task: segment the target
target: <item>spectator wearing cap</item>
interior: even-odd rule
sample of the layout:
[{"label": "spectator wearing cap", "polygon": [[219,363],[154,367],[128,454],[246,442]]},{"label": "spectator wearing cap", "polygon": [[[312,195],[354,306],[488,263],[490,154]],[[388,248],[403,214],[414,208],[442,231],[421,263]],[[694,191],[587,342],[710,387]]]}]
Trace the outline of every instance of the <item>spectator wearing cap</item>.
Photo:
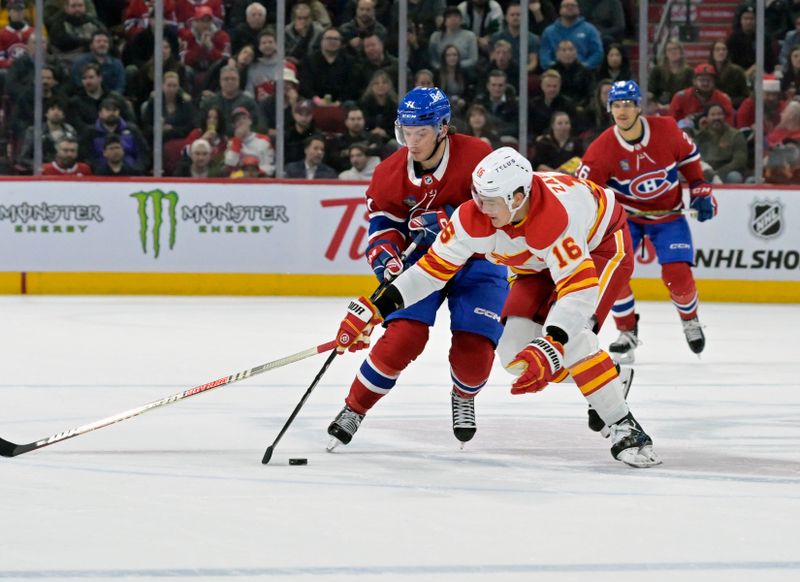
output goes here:
[{"label": "spectator wearing cap", "polygon": [[5,28],[10,23],[10,14],[12,5],[21,5],[22,19],[29,24],[33,24],[35,21],[35,0],[8,0],[5,2],[0,2],[0,29]]},{"label": "spectator wearing cap", "polygon": [[105,29],[104,24],[87,13],[85,0],[65,0],[64,8],[46,22],[50,43],[62,59],[70,62],[83,53],[87,52],[94,32]]},{"label": "spectator wearing cap", "polygon": [[696,66],[694,70],[694,79],[692,87],[680,91],[674,95],[670,105],[669,112],[683,129],[691,129],[695,127],[695,118],[698,113],[702,113],[707,105],[713,102],[721,105],[725,111],[726,123],[734,124],[733,109],[730,97],[721,91],[715,88],[715,70],[712,65],[705,63]]},{"label": "spectator wearing cap", "polygon": [[232,29],[230,33],[232,45],[232,52],[237,53],[244,45],[258,46],[260,34],[267,24],[267,8],[258,2],[250,2],[245,9],[245,17],[244,21],[238,24]]},{"label": "spectator wearing cap", "polygon": [[463,26],[474,33],[477,39],[479,52],[486,57],[489,53],[491,36],[501,30],[503,25],[503,9],[496,0],[466,0],[459,3],[458,7],[464,18]]},{"label": "spectator wearing cap", "polygon": [[380,158],[376,156],[368,156],[368,147],[362,143],[355,143],[348,148],[347,153],[351,167],[348,169],[339,173],[339,180],[370,180],[377,166],[380,162]]},{"label": "spectator wearing cap", "polygon": [[[494,47],[499,40],[503,40],[511,43],[511,50],[515,62],[518,60],[520,52],[521,22],[522,9],[519,0],[511,0],[506,7],[505,18],[505,25],[502,30],[492,35],[491,39],[491,46]],[[538,67],[539,59],[538,54],[540,46],[540,40],[538,36],[532,32],[528,32],[528,54],[527,69],[528,73],[533,73]]]},{"label": "spectator wearing cap", "polygon": [[178,23],[181,28],[190,28],[192,19],[196,17],[198,8],[206,8],[210,9],[214,23],[219,29],[224,25],[224,11],[223,0],[175,0],[175,6]]},{"label": "spectator wearing cap", "polygon": [[[294,106],[302,99],[299,92],[299,83],[295,70],[285,65],[283,72],[284,86],[284,120],[286,129],[292,123]],[[277,96],[273,94],[259,103],[260,112],[265,125],[268,129],[268,134],[274,141],[276,136],[277,114],[276,116]]]},{"label": "spectator wearing cap", "polygon": [[442,52],[447,46],[452,45],[458,49],[461,59],[461,64],[464,69],[468,69],[477,65],[479,56],[477,38],[474,32],[462,28],[463,20],[463,14],[457,7],[451,6],[444,10],[444,19],[441,30],[436,31],[431,35],[429,45],[430,61],[433,68],[438,69],[441,64],[440,60]]},{"label": "spectator wearing cap", "polygon": [[255,156],[262,171],[268,176],[273,176],[275,172],[275,153],[270,140],[268,136],[253,132],[251,115],[246,107],[238,107],[232,114],[234,128],[233,137],[229,140],[225,154],[225,166],[230,170],[241,167],[242,156]]},{"label": "spectator wearing cap", "polygon": [[541,39],[539,58],[540,66],[545,69],[552,67],[555,62],[556,51],[559,44],[562,40],[570,40],[576,48],[579,61],[592,71],[598,69],[604,54],[602,41],[598,30],[581,16],[577,0],[562,0],[559,9],[559,18],[545,29]]},{"label": "spectator wearing cap", "polygon": [[323,162],[325,154],[325,141],[323,135],[315,134],[306,138],[303,142],[303,159],[288,163],[285,169],[285,176],[289,178],[313,180],[316,179],[337,179],[337,174],[335,170]]},{"label": "spectator wearing cap", "polygon": [[301,0],[292,7],[292,20],[285,26],[285,54],[302,63],[317,46],[323,31],[323,27],[313,20],[311,6],[306,2]]},{"label": "spectator wearing cap", "polygon": [[[785,107],[787,102],[781,92],[780,83],[773,75],[765,75],[762,81],[764,113],[763,119],[765,136],[779,123],[781,114]],[[755,130],[755,100],[754,95],[749,95],[741,104],[736,114],[735,128],[745,131],[749,139]]]},{"label": "spectator wearing cap", "polygon": [[553,115],[557,111],[567,112],[572,120],[576,118],[576,108],[573,101],[561,93],[562,82],[560,73],[552,68],[542,72],[540,83],[541,94],[532,98],[529,107],[529,137],[533,140],[546,131]]},{"label": "spectator wearing cap", "polygon": [[79,145],[77,140],[71,136],[63,136],[56,145],[56,150],[55,159],[51,162],[47,163],[42,166],[42,175],[47,176],[84,176],[93,175],[89,165],[83,162],[78,162]]},{"label": "spectator wearing cap", "polygon": [[326,149],[328,153],[327,163],[337,171],[342,172],[350,167],[349,150],[350,146],[357,143],[365,147],[367,156],[380,158],[386,140],[380,136],[366,131],[366,122],[363,110],[357,105],[352,105],[347,110],[344,123],[346,129],[343,133],[332,136],[328,141]]},{"label": "spectator wearing cap", "polygon": [[694,139],[699,149],[704,167],[705,178],[708,182],[719,183],[742,183],[747,170],[748,155],[746,139],[743,134],[725,121],[725,111],[719,103],[711,103],[706,107],[701,130],[695,134]]},{"label": "spectator wearing cap", "polygon": [[[200,179],[222,177],[224,174],[221,167],[221,163],[215,163],[212,154],[212,146],[208,141],[202,138],[198,138],[189,144],[189,158],[181,162],[178,166],[174,175],[177,177],[188,177]],[[256,166],[259,160],[256,157]]]},{"label": "spectator wearing cap", "polygon": [[242,178],[247,179],[254,179],[267,177],[267,174],[263,171],[259,165],[259,160],[256,156],[246,155],[241,158],[239,167],[230,173],[230,178],[238,179]]},{"label": "spectator wearing cap", "polygon": [[113,99],[105,99],[100,106],[95,124],[91,127],[85,129],[81,138],[81,158],[90,162],[95,168],[103,164],[106,140],[110,135],[118,136],[126,164],[137,171],[142,172],[149,167],[149,149],[139,128],[121,118],[119,104]]},{"label": "spectator wearing cap", "polygon": [[105,29],[95,31],[92,35],[89,48],[90,52],[79,57],[73,63],[71,75],[75,85],[80,84],[80,76],[84,66],[89,63],[96,63],[100,65],[103,79],[103,83],[106,89],[121,94],[125,94],[126,84],[125,68],[120,60],[110,54],[111,39],[109,34]]},{"label": "spectator wearing cap", "polygon": [[101,68],[97,63],[89,63],[81,70],[81,88],[70,98],[67,117],[76,127],[80,131],[95,124],[101,103],[107,100],[115,101],[124,119],[130,120],[134,118],[133,113],[125,99],[119,94],[104,89]]},{"label": "spectator wearing cap", "polygon": [[357,0],[354,17],[340,26],[339,29],[342,35],[346,47],[350,50],[352,54],[356,55],[363,50],[363,40],[369,36],[377,35],[384,44],[387,39],[387,30],[381,23],[376,20],[375,4],[374,0]]},{"label": "spectator wearing cap", "polygon": [[731,61],[727,45],[721,40],[715,40],[711,46],[709,56],[709,62],[714,68],[716,72],[717,87],[731,98],[734,108],[738,108],[742,102],[749,94],[747,79],[743,69]]},{"label": "spectator wearing cap", "polygon": [[256,59],[249,66],[247,70],[247,79],[245,91],[256,97],[256,101],[261,101],[275,92],[275,83],[284,66],[282,61],[277,53],[277,43],[274,30],[269,27],[260,33],[257,45],[258,49]]},{"label": "spectator wearing cap", "polygon": [[252,97],[240,89],[240,74],[236,66],[226,65],[220,71],[220,91],[201,100],[201,114],[213,107],[218,108],[223,116],[228,137],[233,136],[232,112],[239,107],[244,107],[248,110],[256,128],[261,127],[258,110],[258,105]]},{"label": "spectator wearing cap", "polygon": [[599,32],[604,45],[622,41],[624,35],[626,24],[624,12],[622,4],[620,0],[578,0],[579,4],[580,12]]},{"label": "spectator wearing cap", "polygon": [[351,74],[354,64],[353,59],[342,46],[342,35],[337,29],[332,27],[325,30],[322,34],[319,48],[313,51],[311,55],[300,65],[299,75],[302,80],[301,87],[302,95],[307,98],[317,97],[323,99],[327,96],[332,103],[339,104],[344,101],[353,99],[357,96],[353,86]]},{"label": "spectator wearing cap", "polygon": [[[70,137],[77,141],[79,135],[76,129],[66,121],[66,100],[54,97],[44,103],[45,119],[42,129],[42,153],[44,162],[54,161],[56,150],[56,145],[63,137]],[[34,144],[34,126],[29,126],[25,132],[19,163],[27,171],[33,170]]]},{"label": "spectator wearing cap", "polygon": [[126,153],[122,137],[116,134],[110,134],[105,137],[102,147],[102,160],[96,163],[94,167],[94,174],[99,176],[114,177],[120,177],[139,176],[144,175],[142,168],[132,164],[129,157]]},{"label": "spectator wearing cap", "polygon": [[312,101],[305,99],[299,99],[292,108],[292,122],[287,124],[285,131],[284,143],[285,151],[285,159],[287,163],[302,160],[304,157],[304,143],[307,138],[317,133],[313,117],[313,113],[314,107]]},{"label": "spectator wearing cap", "polygon": [[[737,9],[734,19],[733,29],[726,41],[731,56],[731,60],[745,70],[748,78],[752,78],[755,71],[756,49],[756,18],[755,7],[748,3],[742,3]],[[764,65],[764,71],[771,71],[775,68],[776,56],[770,44],[769,39],[765,38]]]},{"label": "spectator wearing cap", "polygon": [[25,8],[23,0],[10,0],[7,5],[8,13],[8,24],[0,30],[0,72],[10,67],[13,60],[25,52],[25,47],[29,38],[35,29],[25,20]]},{"label": "spectator wearing cap", "polygon": [[213,10],[210,6],[202,5],[196,7],[194,16],[189,27],[183,28],[179,33],[179,37],[184,47],[181,53],[181,60],[187,66],[192,68],[196,76],[203,76],[215,61],[228,58],[231,54],[230,36],[214,22]]}]

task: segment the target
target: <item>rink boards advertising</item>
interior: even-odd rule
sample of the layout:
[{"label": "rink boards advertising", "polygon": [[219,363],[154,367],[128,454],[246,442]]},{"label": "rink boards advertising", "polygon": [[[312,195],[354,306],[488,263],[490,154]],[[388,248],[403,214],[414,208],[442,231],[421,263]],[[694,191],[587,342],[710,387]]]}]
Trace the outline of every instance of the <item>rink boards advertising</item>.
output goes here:
[{"label": "rink boards advertising", "polygon": [[[0,198],[0,293],[143,293],[347,295],[367,290],[374,284],[363,257],[367,239],[367,218],[364,203],[365,183],[261,181],[257,182],[140,180],[110,182],[88,179],[77,181],[17,180],[4,180]],[[696,274],[704,299],[723,301],[800,301],[800,192],[793,188],[714,188],[721,209],[716,219],[701,224],[691,220],[695,246]],[[637,257],[635,289],[641,298],[665,298],[659,267],[649,245]]]}]

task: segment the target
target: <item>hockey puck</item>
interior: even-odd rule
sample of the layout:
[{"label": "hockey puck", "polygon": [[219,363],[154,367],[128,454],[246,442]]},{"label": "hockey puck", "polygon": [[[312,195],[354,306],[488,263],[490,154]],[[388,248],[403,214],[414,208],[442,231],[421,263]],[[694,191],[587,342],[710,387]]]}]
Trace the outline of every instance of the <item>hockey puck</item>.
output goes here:
[{"label": "hockey puck", "polygon": [[307,465],[308,463],[308,459],[306,458],[290,458],[289,460],[289,464],[292,465]]}]

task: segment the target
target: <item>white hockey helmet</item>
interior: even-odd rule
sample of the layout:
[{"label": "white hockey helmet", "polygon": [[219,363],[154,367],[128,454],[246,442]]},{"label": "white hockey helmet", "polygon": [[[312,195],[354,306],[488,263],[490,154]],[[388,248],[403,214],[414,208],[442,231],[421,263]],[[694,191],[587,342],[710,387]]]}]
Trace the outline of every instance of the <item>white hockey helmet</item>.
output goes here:
[{"label": "white hockey helmet", "polygon": [[513,208],[514,194],[522,188],[526,200],[530,195],[533,173],[531,162],[512,147],[502,147],[492,152],[479,162],[472,174],[472,196],[478,206],[483,206],[479,197],[494,198],[502,198],[511,212],[511,220],[522,205]]}]

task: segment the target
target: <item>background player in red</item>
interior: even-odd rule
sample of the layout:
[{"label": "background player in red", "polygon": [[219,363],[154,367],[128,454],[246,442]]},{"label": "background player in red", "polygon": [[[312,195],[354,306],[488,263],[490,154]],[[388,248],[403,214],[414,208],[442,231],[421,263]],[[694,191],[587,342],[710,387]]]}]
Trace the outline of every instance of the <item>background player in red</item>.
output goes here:
[{"label": "background player in red", "polygon": [[558,173],[533,173],[530,162],[510,147],[496,150],[479,163],[472,175],[474,200],[462,203],[426,254],[378,295],[374,302],[362,297],[352,302],[336,338],[341,350],[353,345],[361,330],[383,320],[397,309],[412,305],[454,278],[475,253],[480,253],[493,263],[508,265],[517,275],[503,310],[506,324],[497,351],[504,368],[518,377],[512,387],[512,395],[540,391],[551,381],[560,381],[569,374],[612,437],[611,452],[615,459],[640,468],[660,464],[649,437],[630,412],[619,375],[609,354],[600,350],[595,328],[602,324],[622,284],[626,284],[633,269],[632,248],[624,210],[615,202],[614,193],[589,182]]},{"label": "background player in red", "polygon": [[[398,141],[405,146],[377,166],[367,192],[370,237],[366,257],[379,280],[398,276],[404,268],[400,255],[410,242],[422,236],[418,249],[407,259],[409,264],[415,262],[433,242],[455,207],[470,198],[470,175],[475,166],[492,149],[478,138],[454,134],[449,124],[451,112],[448,97],[440,89],[419,87],[405,95],[398,106],[395,130]],[[506,268],[472,256],[459,274],[444,287],[408,309],[398,311],[386,319],[386,329],[361,366],[345,400],[345,406],[328,428],[331,439],[329,450],[340,443],[348,444],[366,414],[377,401],[391,391],[401,373],[424,349],[438,309],[446,300],[450,311],[452,340],[449,358],[452,387],[451,398],[454,434],[461,443],[471,440],[476,431],[474,398],[487,381],[494,358],[494,350],[502,332],[500,315],[507,293]]]},{"label": "background player in red", "polygon": [[[694,251],[690,229],[682,210],[684,206],[678,172],[690,183],[690,207],[696,211],[699,222],[713,218],[717,212],[717,204],[709,185],[704,179],[698,148],[678,126],[672,117],[641,116],[639,86],[633,81],[617,81],[609,92],[608,103],[615,125],[602,133],[587,149],[577,175],[612,189],[617,199],[632,215],[628,220],[634,249],[648,236],[655,248],[658,261],[662,268],[662,279],[678,312],[689,348],[698,355],[705,347],[705,338],[698,316],[698,295],[691,268],[694,264]],[[639,345],[638,320],[633,293],[628,284],[613,306],[612,311],[620,336],[608,349],[617,362],[630,363],[634,362],[634,349]]]}]

